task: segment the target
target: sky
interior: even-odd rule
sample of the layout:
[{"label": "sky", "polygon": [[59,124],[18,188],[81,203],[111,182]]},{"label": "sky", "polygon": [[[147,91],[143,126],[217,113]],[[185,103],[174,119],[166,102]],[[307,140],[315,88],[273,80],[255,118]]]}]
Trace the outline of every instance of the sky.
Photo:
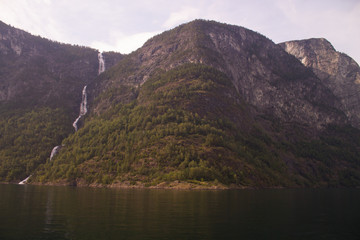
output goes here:
[{"label": "sky", "polygon": [[360,0],[196,0],[125,0],[0,0],[0,20],[10,25],[28,32],[60,42],[92,47],[104,51],[115,51],[123,53],[130,53],[143,45],[146,40],[159,33],[195,19],[206,19],[245,27],[265,35],[276,43],[285,41],[321,37],[328,39],[338,51],[346,53],[360,63]]}]

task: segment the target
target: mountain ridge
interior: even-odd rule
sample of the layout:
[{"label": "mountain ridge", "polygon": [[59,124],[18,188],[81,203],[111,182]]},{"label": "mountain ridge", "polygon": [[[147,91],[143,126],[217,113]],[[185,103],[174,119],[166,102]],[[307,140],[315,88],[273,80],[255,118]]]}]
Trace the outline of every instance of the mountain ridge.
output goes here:
[{"label": "mountain ridge", "polygon": [[[359,130],[350,126],[339,99],[310,68],[305,67],[298,59],[267,38],[253,31],[238,26],[223,24],[212,21],[196,20],[153,37],[140,48],[129,55],[121,56],[103,73],[86,83],[87,87],[89,113],[83,117],[80,131],[56,137],[63,146],[59,152],[51,161],[44,156],[25,169],[20,165],[19,171],[9,174],[7,168],[0,168],[0,176],[9,180],[33,174],[29,181],[33,183],[50,184],[63,183],[73,185],[128,185],[157,186],[165,182],[185,181],[206,186],[221,184],[243,187],[307,187],[330,186],[360,186],[359,150],[360,138]],[[38,121],[33,117],[32,125]]]},{"label": "mountain ridge", "polygon": [[343,111],[349,119],[352,125],[358,128],[360,127],[360,100],[359,96],[360,88],[360,67],[356,62],[344,53],[337,52],[330,42],[323,38],[317,39],[311,39],[285,42],[280,44],[285,50],[299,59],[305,66],[309,68],[319,77],[326,87],[330,89],[340,101],[341,105],[339,109]]},{"label": "mountain ridge", "polygon": [[[322,84],[316,76],[301,65],[297,60],[280,50],[281,48],[266,38],[250,30],[244,28],[208,21],[198,20],[183,25],[152,38],[130,56],[126,57],[128,62],[118,65],[120,71],[126,68],[127,63],[136,67],[131,76],[121,75],[129,84],[140,85],[149,78],[148,74],[156,68],[166,71],[172,68],[187,62],[204,64],[212,66],[225,73],[231,78],[235,87],[244,99],[263,111],[276,112],[278,118],[293,122],[294,119],[286,119],[289,115],[298,121],[308,123],[311,121],[315,128],[321,128],[321,124],[327,124],[332,121],[346,122],[345,117],[326,116],[326,114],[320,118],[315,115],[311,116],[312,112],[320,111],[305,98],[317,102],[322,101],[326,105],[336,108],[339,104],[336,99]],[[303,109],[297,109],[288,102],[291,96],[284,96],[282,100],[278,94],[281,90],[284,94],[289,87],[303,89],[304,95],[299,100],[293,99],[290,102],[298,101],[295,105],[304,105]],[[279,69],[275,63],[280,61],[294,67],[290,69]],[[296,82],[297,75],[301,76],[308,75],[308,81]],[[112,78],[111,84],[124,82],[122,79]],[[327,95],[325,101],[318,97],[321,93]],[[293,82],[281,80],[285,78],[294,78]],[[107,88],[100,86],[96,81],[96,89]],[[280,58],[272,52],[280,51]],[[213,31],[222,31],[219,36]],[[221,50],[221,44],[228,46]],[[131,73],[128,67],[125,72]],[[276,98],[278,103],[271,102]],[[266,79],[260,82],[256,79]],[[242,65],[247,67],[237,68]],[[304,115],[309,117],[302,119]],[[182,50],[177,52],[177,48]]]}]

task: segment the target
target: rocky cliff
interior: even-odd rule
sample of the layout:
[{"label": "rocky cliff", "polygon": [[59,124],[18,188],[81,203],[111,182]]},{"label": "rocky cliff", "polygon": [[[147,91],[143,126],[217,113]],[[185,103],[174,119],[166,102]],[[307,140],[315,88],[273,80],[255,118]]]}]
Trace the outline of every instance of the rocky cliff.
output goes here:
[{"label": "rocky cliff", "polygon": [[341,104],[338,108],[345,113],[353,126],[360,128],[360,67],[354,60],[345,54],[337,51],[334,48],[326,39],[321,38],[319,39],[313,39],[285,42],[280,44],[286,51],[297,58],[307,67],[313,71],[325,86],[329,88],[332,92],[339,100]]},{"label": "rocky cliff", "polygon": [[[93,90],[96,96],[100,91],[105,92],[109,89],[113,89],[124,83],[135,86],[143,84],[154,73],[159,70],[167,71],[185,63],[197,63],[209,65],[225,73],[231,80],[237,91],[245,101],[254,106],[263,114],[269,114],[285,122],[297,122],[301,124],[309,124],[317,130],[330,123],[346,123],[347,119],[342,112],[338,110],[340,103],[334,95],[311,70],[306,68],[296,59],[285,52],[282,48],[263,36],[250,30],[240,27],[205,21],[195,21],[180,26],[170,31],[165,32],[147,41],[142,48],[127,57],[114,68],[109,71],[107,77],[95,83]],[[101,104],[105,109],[109,104]]]}]

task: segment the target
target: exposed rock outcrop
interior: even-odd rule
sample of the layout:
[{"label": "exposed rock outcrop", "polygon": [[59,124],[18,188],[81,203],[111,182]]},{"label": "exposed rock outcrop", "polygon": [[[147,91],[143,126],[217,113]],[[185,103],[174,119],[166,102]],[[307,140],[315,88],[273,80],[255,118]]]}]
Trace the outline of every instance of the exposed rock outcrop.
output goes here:
[{"label": "exposed rock outcrop", "polygon": [[285,52],[280,46],[258,33],[241,27],[218,23],[210,21],[196,20],[154,37],[145,43],[144,46],[123,59],[116,67],[109,71],[108,75],[91,87],[95,96],[125,84],[136,86],[143,84],[152,75],[159,71],[165,71],[186,63],[199,63],[211,66],[227,74],[237,91],[245,101],[259,109],[260,114],[271,115],[285,122],[295,122],[312,126],[313,128],[320,129],[327,124],[334,123],[338,124],[346,122],[346,116],[337,109],[340,104],[334,94],[326,88],[312,71],[306,68],[296,59]]},{"label": "exposed rock outcrop", "polygon": [[301,61],[305,66],[310,68],[315,73],[325,86],[329,88],[342,104],[338,108],[345,113],[354,127],[360,128],[360,67],[354,60],[345,54],[336,51],[329,41],[323,38],[313,39],[285,42],[280,44],[287,52],[293,55]]}]

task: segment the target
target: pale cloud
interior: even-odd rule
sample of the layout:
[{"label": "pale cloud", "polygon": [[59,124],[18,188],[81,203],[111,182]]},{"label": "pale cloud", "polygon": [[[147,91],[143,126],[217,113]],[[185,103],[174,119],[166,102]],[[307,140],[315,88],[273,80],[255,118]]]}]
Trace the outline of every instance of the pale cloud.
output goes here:
[{"label": "pale cloud", "polygon": [[173,12],[170,15],[168,19],[164,22],[162,26],[166,28],[171,28],[183,23],[190,21],[198,17],[200,12],[201,11],[197,8],[191,7],[182,7],[179,11]]},{"label": "pale cloud", "polygon": [[316,2],[312,1],[284,0],[278,0],[277,3],[278,9],[280,9],[284,17],[283,21],[289,22],[283,30],[283,33],[276,36],[276,41],[283,41],[299,39],[303,39],[317,37],[323,37],[329,40],[337,50],[348,54],[359,62],[360,58],[360,48],[354,46],[360,38],[360,2],[352,1],[320,1]]},{"label": "pale cloud", "polygon": [[35,35],[39,35],[53,40],[60,41],[66,41],[68,38],[61,33],[61,28],[57,20],[53,18],[51,4],[51,0],[40,0],[32,1],[28,0],[20,1],[8,1],[0,0],[0,12],[1,20],[5,21],[5,23],[10,24],[16,27],[21,26],[21,29],[31,33]]},{"label": "pale cloud", "polygon": [[159,34],[161,32],[142,32],[144,33],[139,33],[132,35],[126,35],[118,33],[112,33],[113,37],[113,41],[109,42],[95,41],[91,43],[91,47],[97,49],[101,51],[117,51],[121,53],[126,54],[130,53],[140,47],[149,39],[155,35]]},{"label": "pale cloud", "polygon": [[298,15],[295,4],[296,3],[292,0],[277,0],[276,3],[277,6],[287,18],[289,20],[293,22],[296,22],[293,20],[297,19],[297,15]]}]

